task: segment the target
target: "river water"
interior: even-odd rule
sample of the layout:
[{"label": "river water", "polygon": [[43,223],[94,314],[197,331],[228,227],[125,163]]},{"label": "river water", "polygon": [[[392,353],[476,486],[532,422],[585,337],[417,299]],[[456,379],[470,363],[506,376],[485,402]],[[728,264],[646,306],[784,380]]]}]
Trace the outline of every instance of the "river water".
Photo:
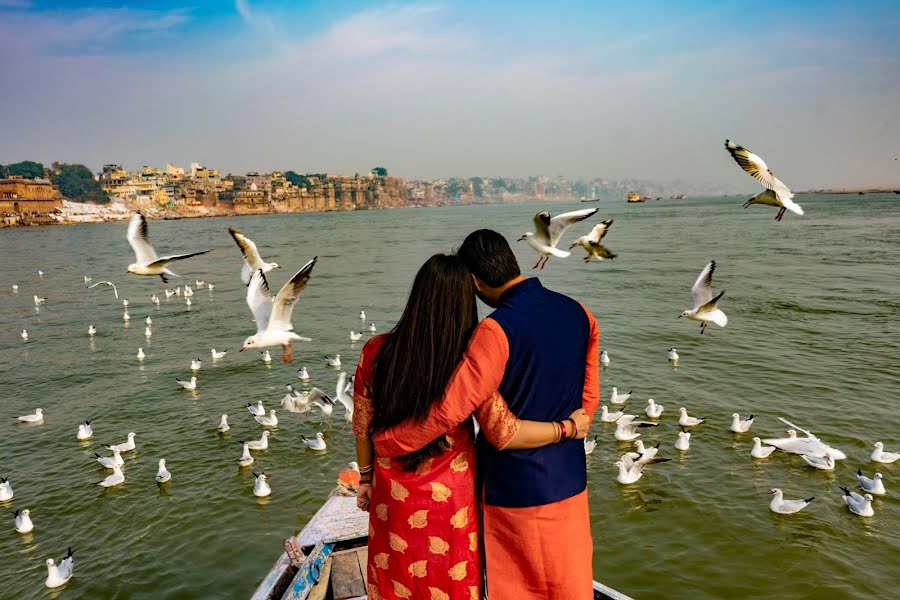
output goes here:
[{"label": "river water", "polygon": [[[361,344],[348,341],[362,307],[381,332],[391,328],[402,308],[414,271],[432,253],[451,250],[472,229],[490,226],[514,239],[530,227],[536,204],[150,222],[151,238],[159,251],[214,250],[175,267],[187,280],[213,281],[215,292],[197,291],[190,312],[179,297],[154,308],[149,295],[162,292],[159,280],[125,275],[131,257],[123,223],[0,231],[0,369],[0,476],[10,478],[16,498],[0,505],[0,598],[246,598],[281,552],[281,542],[314,514],[353,452],[353,440],[339,407],[331,420],[282,412],[268,452],[257,453],[254,468],[268,473],[274,494],[261,502],[253,497],[251,469],[238,469],[239,439],[256,439],[262,429],[248,416],[243,404],[260,400],[274,408],[300,365],[307,365],[314,385],[333,392],[337,375],[323,357],[340,352],[346,369],[354,368]],[[854,486],[857,467],[871,476],[876,467],[868,458],[875,440],[900,452],[900,421],[895,405],[900,385],[900,206],[895,195],[801,196],[807,215],[773,223],[774,208],[740,209],[741,198],[709,198],[627,205],[623,202],[549,204],[554,213],[596,205],[599,219],[616,219],[605,241],[620,256],[613,262],[583,264],[579,258],[553,259],[540,275],[544,284],[583,301],[596,313],[612,365],[603,373],[604,401],[613,385],[635,392],[627,410],[641,414],[649,396],[666,407],[660,426],[643,434],[674,461],[652,466],[636,485],[619,486],[611,463],[630,446],[613,441],[611,426],[594,425],[601,442],[588,460],[596,577],[621,591],[640,598],[889,597],[900,581],[900,464],[879,466],[890,495],[876,500],[874,518],[856,518],[843,505],[838,485]],[[240,342],[254,330],[239,279],[240,255],[226,232],[233,224],[257,241],[266,256],[286,267],[269,277],[275,288],[312,256],[320,257],[311,282],[295,310],[294,324],[314,341],[295,351],[295,365],[263,364],[255,352],[236,353]],[[849,455],[833,472],[814,471],[797,457],[778,453],[763,462],[750,460],[751,436],[781,437],[780,415],[811,430]],[[675,317],[690,304],[690,285],[709,258],[718,260],[714,288],[727,291],[720,305],[730,317],[727,329],[712,327],[701,338],[698,325]],[[137,450],[126,455],[126,484],[106,491],[93,484],[107,475],[91,457],[105,443],[123,442],[128,431],[137,432]],[[45,558],[60,558],[69,544],[76,550],[76,578],[58,593],[44,589]],[[768,512],[769,490],[777,485],[791,498],[817,497],[803,513],[785,518]],[[674,451],[679,405],[710,421],[695,430],[689,452]],[[113,280],[131,304],[129,325],[109,288],[86,290],[82,276]],[[757,414],[752,434],[734,435],[728,431],[731,412]],[[26,536],[14,532],[10,511],[30,507],[36,529]],[[189,362],[204,358],[196,393],[179,390],[174,377],[190,377]],[[324,431],[329,449],[320,455],[306,451],[299,437]],[[162,489],[153,481],[158,459],[165,457],[174,480]],[[20,425],[10,418],[44,408],[43,425]],[[76,442],[77,424],[93,417],[94,440]],[[214,431],[221,413],[229,413],[232,430],[222,437]],[[527,272],[536,256],[522,243],[515,247]],[[676,371],[666,362],[666,349],[675,346],[682,358]],[[224,361],[212,363],[211,348],[231,350]],[[153,317],[153,336],[145,341],[143,319]],[[38,312],[32,304],[33,294],[50,298]],[[140,345],[148,355],[142,365],[134,357]],[[92,341],[85,332],[92,323],[99,331]],[[582,225],[565,240],[588,231]]]}]

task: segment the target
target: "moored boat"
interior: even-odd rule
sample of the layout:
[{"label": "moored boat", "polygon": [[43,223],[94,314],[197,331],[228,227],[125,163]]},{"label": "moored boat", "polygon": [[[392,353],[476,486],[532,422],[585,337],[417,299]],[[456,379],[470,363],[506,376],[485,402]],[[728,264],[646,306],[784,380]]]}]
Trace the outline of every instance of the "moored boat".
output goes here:
[{"label": "moored boat", "polygon": [[[323,505],[297,535],[285,540],[285,550],[259,585],[250,600],[361,600],[366,599],[368,523],[368,514],[357,508],[355,495],[346,495],[338,488],[331,492]],[[632,600],[630,597],[595,581],[593,587],[595,600]]]}]

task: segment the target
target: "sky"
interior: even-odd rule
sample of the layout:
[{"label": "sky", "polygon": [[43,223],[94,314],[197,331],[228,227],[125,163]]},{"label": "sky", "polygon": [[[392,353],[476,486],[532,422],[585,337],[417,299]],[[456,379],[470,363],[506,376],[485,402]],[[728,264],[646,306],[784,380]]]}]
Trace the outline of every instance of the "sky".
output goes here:
[{"label": "sky", "polygon": [[81,162],[96,170],[108,162],[131,168],[195,162],[234,173],[293,169],[300,172],[365,172],[377,165],[408,179],[459,176],[544,176],[632,178],[753,186],[722,148],[727,137],[762,155],[775,173],[792,188],[900,186],[900,2],[601,2],[361,2],[225,0],[55,2],[38,0],[0,0],[0,164],[22,160]]}]

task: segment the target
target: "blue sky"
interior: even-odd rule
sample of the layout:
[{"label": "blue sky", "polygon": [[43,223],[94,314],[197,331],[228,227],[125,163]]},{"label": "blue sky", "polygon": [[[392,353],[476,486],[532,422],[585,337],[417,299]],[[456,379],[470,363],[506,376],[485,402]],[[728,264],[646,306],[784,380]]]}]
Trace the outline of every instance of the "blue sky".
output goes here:
[{"label": "blue sky", "polygon": [[134,167],[196,161],[232,172],[281,169],[353,173],[379,164],[404,177],[532,174],[650,178],[746,185],[721,146],[727,136],[763,155],[779,176],[793,187],[900,185],[900,40],[900,2],[641,2],[501,3],[216,1],[158,2],[58,2],[0,0],[0,163],[23,159],[79,161],[95,169],[110,161]]}]

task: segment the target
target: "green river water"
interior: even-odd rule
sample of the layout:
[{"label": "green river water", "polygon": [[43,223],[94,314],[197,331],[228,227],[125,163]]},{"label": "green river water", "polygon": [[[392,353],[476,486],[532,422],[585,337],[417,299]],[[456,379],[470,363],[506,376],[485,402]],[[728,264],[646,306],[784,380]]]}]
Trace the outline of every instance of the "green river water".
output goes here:
[{"label": "green river water", "polygon": [[[282,551],[282,538],[297,532],[319,507],[341,469],[353,458],[353,440],[340,406],[329,423],[317,411],[304,416],[279,411],[280,425],[252,469],[269,473],[273,495],[262,502],[253,497],[251,469],[238,469],[239,439],[257,439],[261,430],[243,406],[258,399],[275,408],[299,366],[307,365],[314,385],[333,393],[337,372],[325,365],[324,356],[340,352],[346,370],[354,369],[361,344],[348,341],[362,307],[381,332],[389,329],[402,309],[414,271],[431,253],[451,250],[473,229],[490,226],[515,240],[544,205],[522,204],[150,222],[151,239],[159,252],[213,249],[211,253],[175,266],[186,282],[202,279],[216,283],[215,292],[197,291],[190,312],[179,297],[154,308],[149,296],[162,290],[160,280],[125,275],[132,258],[123,223],[0,231],[0,408],[0,476],[10,478],[16,497],[0,506],[0,598],[247,598]],[[600,443],[588,462],[595,574],[602,582],[637,598],[889,598],[900,583],[900,463],[879,466],[889,494],[875,501],[875,516],[864,520],[846,511],[838,485],[856,486],[856,468],[871,476],[877,466],[868,460],[874,441],[900,452],[900,419],[896,405],[900,384],[900,196],[890,195],[797,197],[807,214],[773,222],[774,208],[740,208],[741,198],[705,198],[626,205],[625,201],[545,205],[554,212],[597,206],[597,219],[616,219],[605,241],[619,256],[614,262],[583,264],[580,249],[569,260],[552,259],[540,276],[545,285],[584,301],[596,314],[612,365],[601,375],[604,402],[613,385],[635,392],[626,409],[640,415],[649,396],[666,407],[659,427],[643,434],[674,461],[652,466],[635,486],[619,486],[611,463],[631,445],[614,442],[611,425],[594,424]],[[275,288],[314,254],[320,259],[293,316],[298,331],[314,340],[295,349],[295,363],[263,365],[255,351],[238,354],[238,345],[254,328],[238,275],[241,259],[226,230],[234,224],[257,242],[266,257],[286,267],[269,277]],[[781,437],[780,415],[811,430],[849,455],[833,472],[813,471],[798,457],[777,453],[763,462],[749,458],[752,436]],[[714,288],[727,291],[720,305],[731,319],[725,330],[712,326],[701,338],[698,324],[675,318],[690,305],[690,285],[710,258],[717,260]],[[107,475],[90,457],[104,443],[121,443],[129,430],[137,433],[137,450],[126,455],[126,484],[108,491],[93,484]],[[70,544],[76,551],[76,576],[65,588],[51,592],[44,588],[46,557],[60,558]],[[768,512],[769,490],[777,485],[791,498],[817,497],[805,511],[787,518]],[[694,431],[689,452],[674,451],[679,405],[710,421]],[[85,290],[82,276],[113,280],[130,303],[130,325],[109,288]],[[198,356],[204,361],[196,393],[179,390],[174,377],[190,377],[189,361]],[[731,412],[758,415],[751,434],[735,435],[728,431]],[[30,507],[36,530],[25,536],[14,531],[11,511]],[[319,455],[306,451],[299,437],[324,431],[329,450]],[[43,425],[20,425],[12,418],[38,407],[46,411]],[[174,480],[162,489],[154,481],[158,459],[165,457]],[[76,442],[77,425],[93,417],[94,439]],[[520,262],[528,273],[536,257],[525,244],[517,244]],[[214,430],[222,413],[229,413],[232,430],[222,437]],[[682,358],[676,371],[666,362],[666,349],[675,346]],[[225,360],[213,364],[208,352],[212,348],[231,350]],[[143,320],[149,314],[154,320],[152,341],[145,342]],[[584,223],[568,233],[563,244],[590,229]],[[50,298],[38,312],[33,305],[33,294]],[[140,345],[148,355],[142,365],[134,357]],[[100,331],[91,341],[86,334],[91,323]]]}]

